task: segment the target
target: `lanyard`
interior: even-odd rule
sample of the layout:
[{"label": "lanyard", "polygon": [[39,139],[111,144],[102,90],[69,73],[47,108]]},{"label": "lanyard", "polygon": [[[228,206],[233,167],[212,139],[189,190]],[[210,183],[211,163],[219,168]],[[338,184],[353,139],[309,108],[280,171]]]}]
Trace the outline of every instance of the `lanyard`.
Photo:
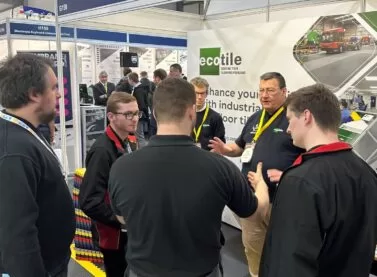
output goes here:
[{"label": "lanyard", "polygon": [[262,114],[258,125],[258,129],[253,139],[254,144],[262,134],[272,123],[283,111],[284,109],[284,107],[282,107],[266,122],[267,123],[263,125],[263,123],[265,116],[265,108],[262,112]]},{"label": "lanyard", "polygon": [[209,111],[209,107],[207,104],[206,108],[203,118],[202,122],[198,128],[198,130],[196,130],[195,126],[193,131],[195,135],[195,142],[197,143],[199,139],[200,134],[203,126],[207,118]]},{"label": "lanyard", "polygon": [[0,111],[0,118],[19,126],[25,129],[26,130],[32,135],[55,157],[56,161],[57,160],[63,174],[63,170],[60,162],[58,158],[50,146],[48,146],[46,141],[41,139],[41,137],[35,133],[35,131],[22,121],[10,115],[4,113]]}]

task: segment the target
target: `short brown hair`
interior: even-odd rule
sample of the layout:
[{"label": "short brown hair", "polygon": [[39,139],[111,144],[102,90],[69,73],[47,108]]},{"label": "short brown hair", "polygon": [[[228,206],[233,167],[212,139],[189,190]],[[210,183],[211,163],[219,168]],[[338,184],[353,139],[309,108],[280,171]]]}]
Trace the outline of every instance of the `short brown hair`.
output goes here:
[{"label": "short brown hair", "polygon": [[132,72],[127,75],[128,79],[136,83],[140,82],[139,81],[139,77],[137,73],[136,72]]},{"label": "short brown hair", "polygon": [[201,77],[197,77],[193,78],[190,82],[195,86],[199,88],[206,88],[208,91],[209,85],[209,84],[207,80]]},{"label": "short brown hair", "polygon": [[135,102],[136,100],[137,99],[133,96],[125,92],[121,92],[118,91],[114,92],[113,92],[108,99],[107,104],[107,112],[109,112],[116,113],[118,110],[118,104],[121,103],[127,104],[128,103]]},{"label": "short brown hair", "polygon": [[126,76],[133,71],[131,70],[133,69],[128,68],[130,67],[126,67],[124,68],[123,69],[123,75]]},{"label": "short brown hair", "polygon": [[196,97],[195,93],[194,86],[188,82],[180,78],[169,78],[162,81],[158,86],[155,92],[153,101],[154,105],[154,109],[157,122],[178,122],[182,120],[186,112],[187,108],[195,104],[196,102]]},{"label": "short brown hair", "polygon": [[166,79],[167,75],[167,72],[163,69],[159,68],[161,69],[156,69],[153,74],[155,78],[157,77],[161,79],[159,80],[163,80]]},{"label": "short brown hair", "polygon": [[298,116],[306,110],[308,110],[312,113],[315,120],[319,127],[324,130],[337,132],[341,121],[341,113],[338,100],[336,96],[326,87],[322,84],[316,84],[311,86],[303,87],[296,91],[291,93],[286,100],[285,106],[288,108]]}]

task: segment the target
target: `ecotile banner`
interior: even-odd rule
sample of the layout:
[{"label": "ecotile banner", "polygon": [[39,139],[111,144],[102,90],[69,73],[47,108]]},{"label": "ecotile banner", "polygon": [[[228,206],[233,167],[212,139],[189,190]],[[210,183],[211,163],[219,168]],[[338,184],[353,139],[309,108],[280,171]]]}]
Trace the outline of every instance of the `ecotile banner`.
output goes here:
[{"label": "ecotile banner", "polygon": [[[283,22],[275,22],[255,24],[211,30],[193,31],[188,34],[188,79],[198,76],[206,78],[210,85],[207,98],[209,106],[221,114],[226,128],[226,138],[228,142],[233,141],[239,136],[246,121],[253,113],[261,109],[259,99],[259,77],[266,72],[279,72],[285,77],[288,91],[294,91],[301,87],[320,82],[329,87],[337,96],[344,97],[355,91],[377,93],[377,47],[377,11],[359,14],[347,14],[299,19]],[[233,161],[240,166],[240,159],[236,157]],[[231,224],[237,225],[232,218],[228,219]]]}]

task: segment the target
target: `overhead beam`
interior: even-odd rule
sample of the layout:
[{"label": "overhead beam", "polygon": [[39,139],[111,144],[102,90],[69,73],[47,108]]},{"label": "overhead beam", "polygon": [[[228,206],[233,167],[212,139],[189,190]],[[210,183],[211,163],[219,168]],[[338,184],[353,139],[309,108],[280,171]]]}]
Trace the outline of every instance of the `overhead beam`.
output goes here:
[{"label": "overhead beam", "polygon": [[205,3],[205,5],[203,13],[204,19],[206,19],[209,6],[211,2],[211,0],[206,0]]}]

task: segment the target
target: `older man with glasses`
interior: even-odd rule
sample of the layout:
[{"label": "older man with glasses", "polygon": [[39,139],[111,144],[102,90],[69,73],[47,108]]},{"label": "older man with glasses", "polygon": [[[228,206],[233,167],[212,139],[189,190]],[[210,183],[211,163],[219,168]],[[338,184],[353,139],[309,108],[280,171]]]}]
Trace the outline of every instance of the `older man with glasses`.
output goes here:
[{"label": "older man with glasses", "polygon": [[91,218],[94,224],[93,236],[95,244],[99,244],[100,249],[103,254],[106,274],[109,277],[123,277],[127,264],[125,257],[125,251],[127,243],[127,234],[125,228],[117,219],[111,208],[108,193],[108,182],[111,166],[121,155],[130,153],[136,149],[136,144],[132,143],[128,140],[129,133],[134,133],[137,127],[138,121],[142,114],[139,110],[136,98],[124,92],[114,92],[109,98],[107,102],[107,115],[109,123],[105,133],[97,139],[88,153],[86,160],[86,172],[80,189],[79,198],[79,203],[81,208],[87,216]]},{"label": "older man with glasses", "polygon": [[[209,147],[215,152],[231,157],[241,157],[242,165],[242,172],[245,176],[249,176],[249,181],[252,182],[251,177],[256,170],[258,162],[263,162],[263,176],[269,188],[270,203],[272,202],[275,194],[276,188],[283,170],[287,169],[304,150],[294,146],[291,138],[286,132],[288,125],[284,110],[284,104],[287,92],[285,79],[279,72],[269,72],[264,74],[260,77],[259,92],[259,99],[263,109],[253,114],[246,123],[239,137],[234,143],[226,144],[218,138],[211,139]],[[269,221],[270,212],[266,217],[252,222],[249,220],[241,219],[242,237],[249,266],[249,270],[252,277],[258,276],[260,260],[265,237]]]}]

